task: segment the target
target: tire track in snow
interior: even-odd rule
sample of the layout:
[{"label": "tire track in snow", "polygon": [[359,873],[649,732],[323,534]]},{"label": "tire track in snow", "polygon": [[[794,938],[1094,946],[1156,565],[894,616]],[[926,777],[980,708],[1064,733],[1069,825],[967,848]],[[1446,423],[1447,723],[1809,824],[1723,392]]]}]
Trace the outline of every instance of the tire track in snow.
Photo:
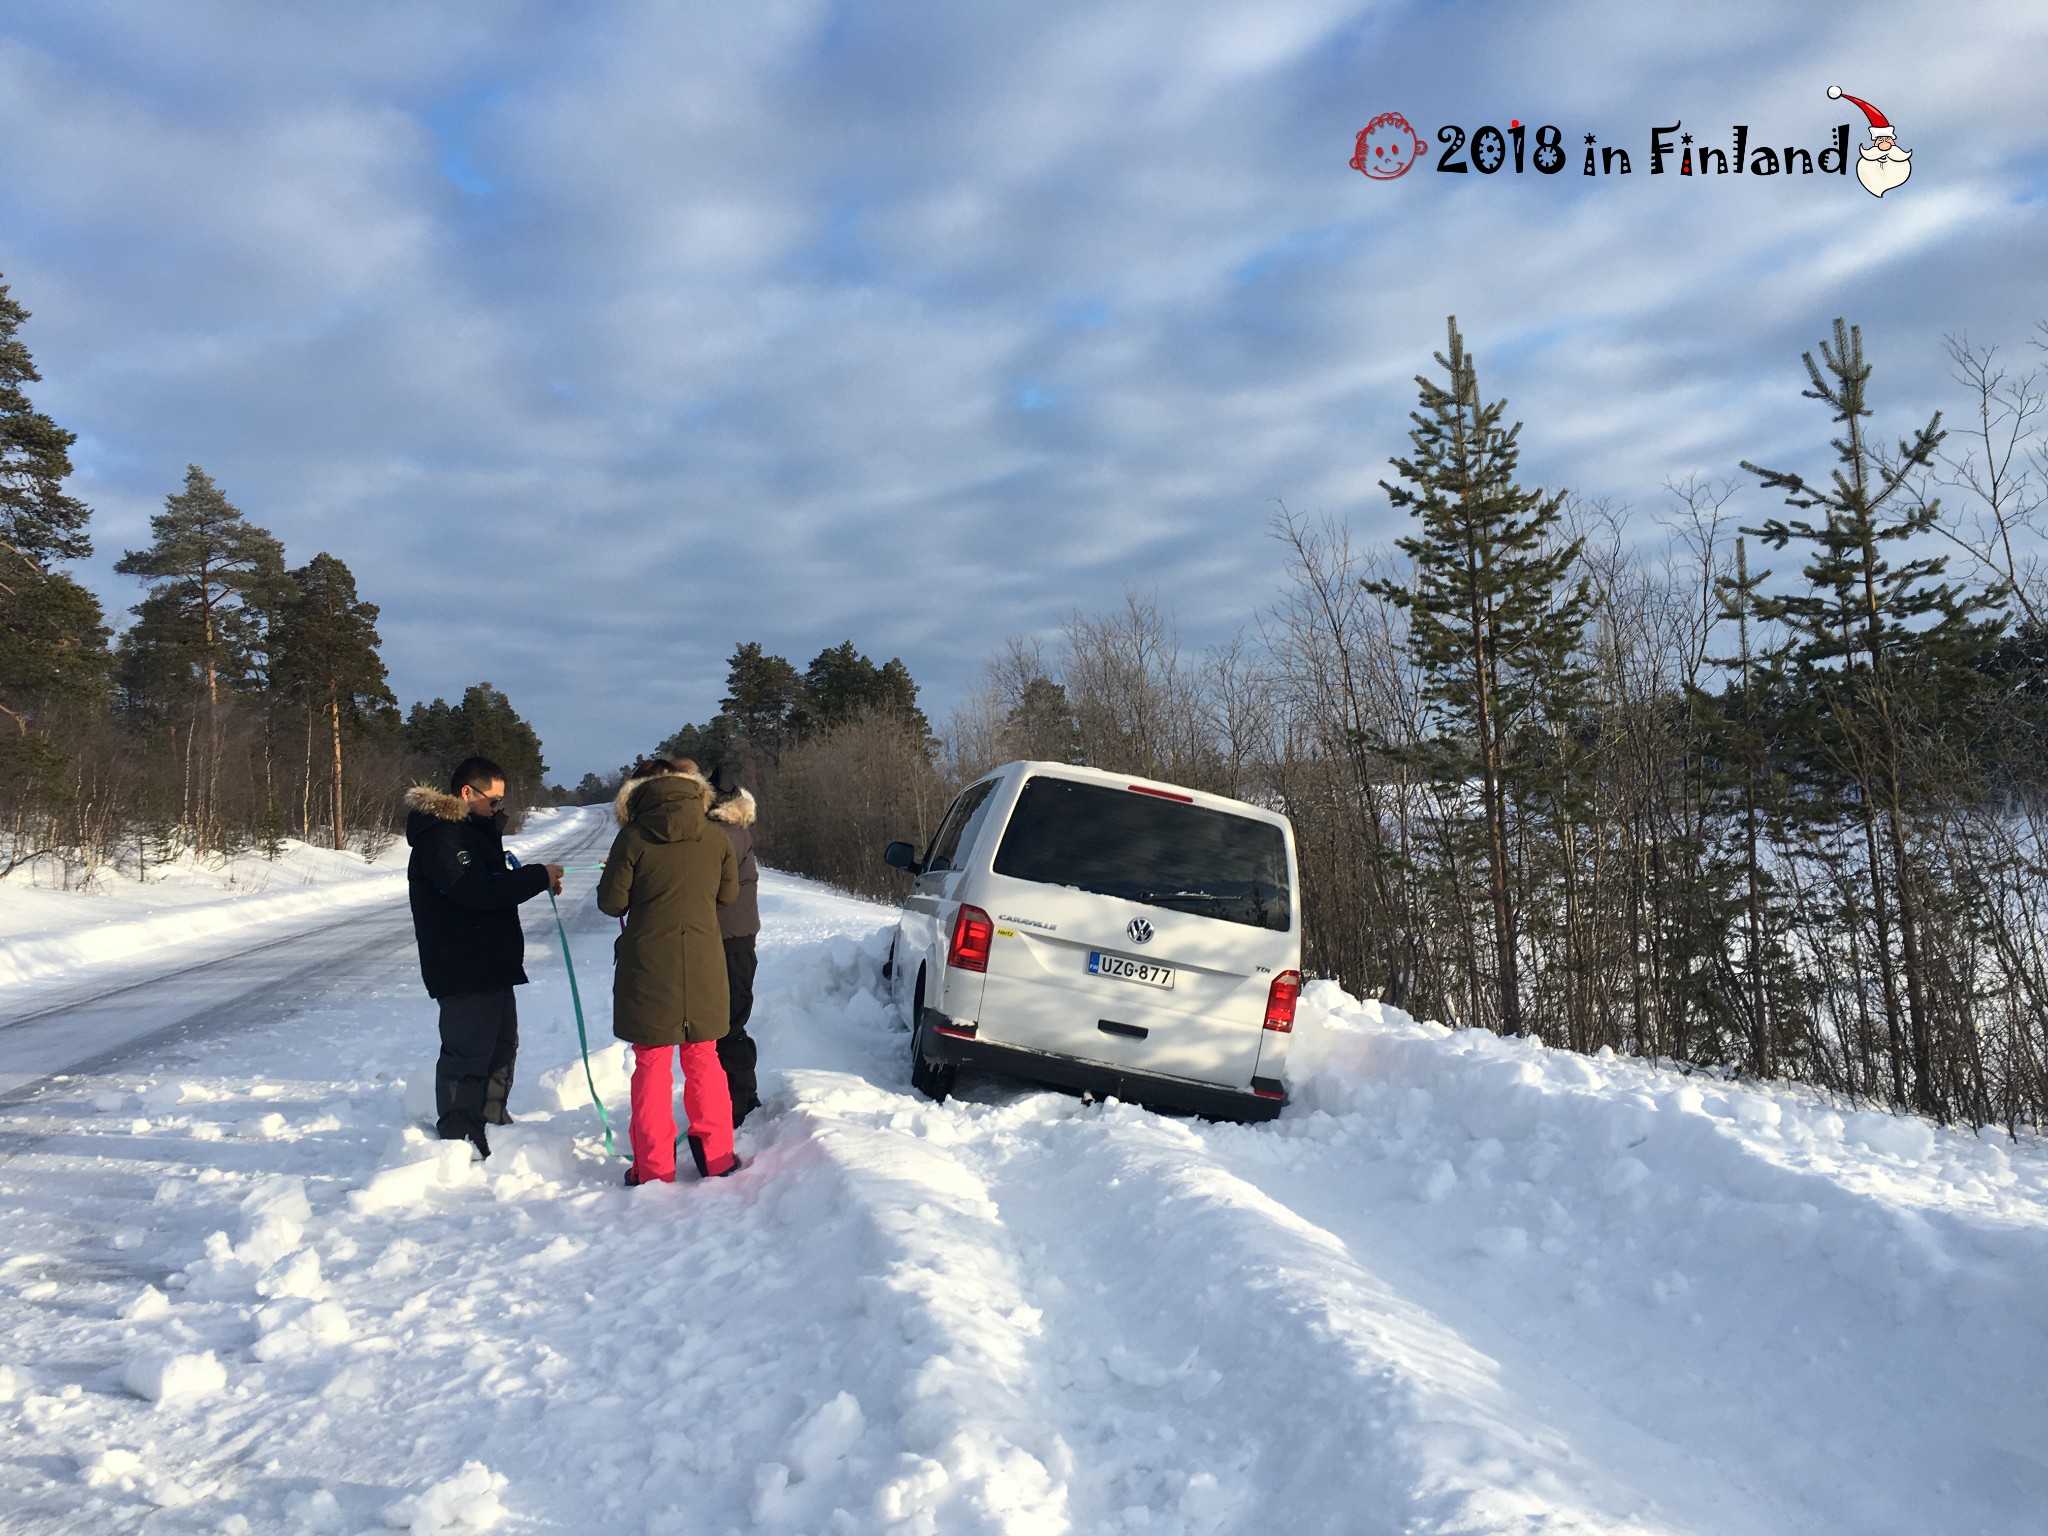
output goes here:
[{"label": "tire track in snow", "polygon": [[1645,1501],[1580,1458],[1561,1435],[1520,1422],[1490,1360],[1359,1262],[1339,1240],[1219,1164],[1203,1128],[1122,1106],[1088,1108],[1062,1095],[1031,1093],[1001,1103],[929,1105],[909,1095],[819,1084],[800,1096],[820,1148],[842,1165],[849,1192],[884,1238],[879,1286],[899,1299],[907,1332],[945,1350],[905,1383],[905,1425],[914,1449],[933,1450],[918,1421],[928,1407],[987,1427],[1062,1479],[1060,1513],[1045,1499],[1007,1529],[1141,1529],[1196,1536],[1271,1528],[1270,1490],[1288,1489],[1287,1529],[1304,1532],[1571,1532],[1647,1536],[1670,1528],[1632,1513]]},{"label": "tire track in snow", "polygon": [[1025,1268],[983,1179],[946,1145],[909,1129],[934,1117],[871,1084],[850,1085],[834,1074],[799,1074],[797,1115],[808,1139],[835,1168],[848,1201],[869,1229],[871,1257],[861,1282],[865,1310],[900,1332],[902,1366],[896,1386],[897,1427],[909,1459],[897,1476],[877,1490],[871,1507],[888,1528],[919,1536],[979,1531],[1014,1536],[1058,1536],[1077,1527],[1067,1499],[1073,1456],[1057,1427],[1056,1394],[1041,1361],[1042,1314],[1026,1297]]},{"label": "tire track in snow", "polygon": [[[1101,1349],[1103,1370],[1092,1373],[1075,1349],[1076,1392],[1066,1406],[1103,1458],[1088,1470],[1098,1528],[1112,1528],[1125,1498],[1182,1489],[1177,1512],[1187,1532],[1266,1530],[1273,1512],[1252,1491],[1286,1488],[1289,1530],[1343,1532],[1577,1532],[1632,1536],[1668,1529],[1639,1513],[1643,1500],[1584,1462],[1561,1436],[1524,1420],[1500,1390],[1495,1363],[1430,1312],[1403,1296],[1332,1234],[1233,1173],[1214,1155],[1217,1138],[1270,1140],[1272,1129],[1210,1128],[1119,1105],[1032,1117],[1028,1132],[973,1146],[997,1165],[990,1178],[1016,1238],[1036,1250],[1047,1285],[1048,1330]],[[1132,1456],[1125,1429],[1170,1431],[1163,1453]]]},{"label": "tire track in snow", "polygon": [[1372,1006],[1322,995],[1307,1016],[1330,1006],[1343,1063],[1311,1085],[1312,1111],[1277,1145],[1232,1144],[1230,1160],[1269,1193],[1322,1223],[1500,1361],[1503,1387],[1621,1478],[1656,1491],[1667,1519],[1730,1536],[1774,1528],[1910,1533],[1946,1527],[1955,1510],[1936,1480],[1871,1477],[1873,1467],[1936,1463],[2001,1523],[2039,1505],[2044,1306],[2031,1282],[2045,1249],[2037,1199],[1998,1147],[1898,1116],[1843,1116],[1794,1086],[1727,1083],[1376,1016]]}]

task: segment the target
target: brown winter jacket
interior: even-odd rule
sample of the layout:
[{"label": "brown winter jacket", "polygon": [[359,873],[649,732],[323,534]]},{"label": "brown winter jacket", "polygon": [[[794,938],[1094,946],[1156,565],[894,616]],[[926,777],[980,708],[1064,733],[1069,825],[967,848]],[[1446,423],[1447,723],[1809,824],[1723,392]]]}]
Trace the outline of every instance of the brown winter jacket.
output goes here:
[{"label": "brown winter jacket", "polygon": [[728,1032],[728,989],[716,908],[733,902],[738,892],[738,862],[730,840],[706,820],[710,787],[696,774],[679,774],[627,781],[614,804],[620,826],[598,885],[597,904],[606,915],[626,917],[626,925],[615,946],[613,1033],[620,1038],[645,1047],[717,1040]]},{"label": "brown winter jacket", "polygon": [[740,789],[733,794],[716,802],[709,811],[710,819],[721,824],[732,842],[738,862],[739,893],[736,901],[719,909],[720,934],[727,940],[757,935],[761,926],[758,901],[759,868],[754,851],[753,825],[756,819],[756,801],[749,791]]}]

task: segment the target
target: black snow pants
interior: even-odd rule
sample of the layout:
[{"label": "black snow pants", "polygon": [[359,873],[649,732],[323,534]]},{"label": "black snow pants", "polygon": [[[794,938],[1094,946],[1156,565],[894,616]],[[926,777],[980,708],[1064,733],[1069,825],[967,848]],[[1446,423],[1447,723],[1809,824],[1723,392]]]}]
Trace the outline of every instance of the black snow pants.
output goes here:
[{"label": "black snow pants", "polygon": [[719,1058],[728,1078],[735,1127],[759,1104],[757,1073],[758,1046],[745,1029],[751,1014],[757,962],[755,936],[727,937],[723,942],[730,1001],[728,1033],[717,1042]]},{"label": "black snow pants", "polygon": [[512,1082],[518,1039],[516,1001],[513,987],[445,996],[439,1000],[442,1049],[436,1067],[437,1132],[444,1139],[469,1138],[482,1124],[509,1124],[506,1104]]}]

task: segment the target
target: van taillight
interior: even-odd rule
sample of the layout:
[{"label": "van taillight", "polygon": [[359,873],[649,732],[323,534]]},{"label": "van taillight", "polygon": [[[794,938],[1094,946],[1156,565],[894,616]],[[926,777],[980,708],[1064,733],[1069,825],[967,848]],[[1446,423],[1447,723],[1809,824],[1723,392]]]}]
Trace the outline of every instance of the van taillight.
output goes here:
[{"label": "van taillight", "polygon": [[979,972],[986,972],[994,930],[989,915],[977,907],[963,905],[958,910],[952,931],[947,964],[952,967]]},{"label": "van taillight", "polygon": [[1301,987],[1301,977],[1299,971],[1289,970],[1276,975],[1271,985],[1263,1025],[1265,1029],[1277,1032],[1291,1032]]}]

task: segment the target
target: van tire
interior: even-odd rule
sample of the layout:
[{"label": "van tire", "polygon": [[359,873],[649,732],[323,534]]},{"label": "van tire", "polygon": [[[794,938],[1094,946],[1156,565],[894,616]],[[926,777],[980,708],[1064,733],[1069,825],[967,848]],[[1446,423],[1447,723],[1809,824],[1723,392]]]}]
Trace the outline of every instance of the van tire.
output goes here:
[{"label": "van tire", "polygon": [[925,974],[921,968],[914,988],[911,1045],[911,1082],[914,1089],[935,1102],[943,1102],[951,1095],[957,1071],[956,1065],[934,1061],[927,1057],[923,1048],[925,1038],[924,1007]]},{"label": "van tire", "polygon": [[913,1034],[911,1076],[911,1084],[917,1091],[935,1102],[944,1102],[952,1092],[957,1072],[956,1064],[936,1062],[927,1057],[923,1050],[924,1027],[921,1023]]}]

